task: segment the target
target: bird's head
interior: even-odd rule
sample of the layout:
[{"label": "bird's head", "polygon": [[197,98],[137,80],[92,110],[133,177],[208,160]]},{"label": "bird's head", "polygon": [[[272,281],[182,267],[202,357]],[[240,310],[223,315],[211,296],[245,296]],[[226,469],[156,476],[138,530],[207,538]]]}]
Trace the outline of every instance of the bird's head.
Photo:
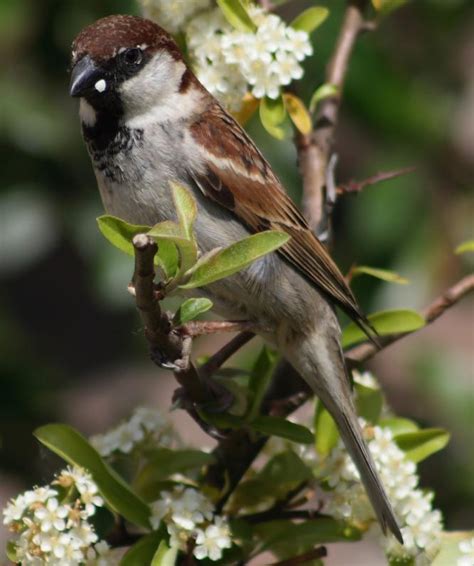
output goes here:
[{"label": "bird's head", "polygon": [[114,15],[99,20],[82,30],[73,42],[72,51],[70,94],[74,97],[80,97],[92,114],[96,111],[124,114],[128,117],[134,117],[144,113],[161,102],[166,102],[176,94],[183,93],[188,87],[193,77],[186,65],[178,46],[170,35],[154,22],[138,17],[127,15]]}]

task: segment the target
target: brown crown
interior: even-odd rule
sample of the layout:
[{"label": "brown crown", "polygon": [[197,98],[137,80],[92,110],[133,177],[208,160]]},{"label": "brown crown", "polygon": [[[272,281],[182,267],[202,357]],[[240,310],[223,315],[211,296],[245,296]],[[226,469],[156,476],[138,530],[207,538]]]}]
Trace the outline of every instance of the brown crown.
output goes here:
[{"label": "brown crown", "polygon": [[72,46],[73,56],[73,64],[87,54],[96,62],[104,62],[114,57],[120,49],[146,45],[149,50],[167,49],[177,60],[181,58],[180,50],[170,35],[162,28],[150,20],[130,15],[113,15],[101,19],[83,29],[75,39]]}]

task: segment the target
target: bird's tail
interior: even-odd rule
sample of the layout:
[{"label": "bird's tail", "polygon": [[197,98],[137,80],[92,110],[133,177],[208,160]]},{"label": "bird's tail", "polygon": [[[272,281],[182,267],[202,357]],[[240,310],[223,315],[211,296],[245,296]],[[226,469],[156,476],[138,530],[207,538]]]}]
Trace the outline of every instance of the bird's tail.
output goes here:
[{"label": "bird's tail", "polygon": [[373,459],[363,438],[356,411],[351,397],[349,380],[338,338],[334,335],[316,333],[300,340],[296,340],[286,348],[286,354],[289,361],[299,372],[325,406],[337,424],[341,436],[346,448],[358,470],[365,489],[384,533],[391,531],[398,541],[403,544],[403,539],[392,508],[378,474]]}]

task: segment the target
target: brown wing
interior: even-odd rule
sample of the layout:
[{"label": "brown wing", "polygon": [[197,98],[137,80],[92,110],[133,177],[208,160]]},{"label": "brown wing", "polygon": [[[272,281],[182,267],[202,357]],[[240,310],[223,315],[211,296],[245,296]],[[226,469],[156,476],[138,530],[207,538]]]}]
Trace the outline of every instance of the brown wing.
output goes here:
[{"label": "brown wing", "polygon": [[[191,127],[193,137],[205,150],[205,169],[199,174],[192,174],[193,179],[204,194],[231,211],[254,232],[270,229],[280,230],[290,234],[291,240],[277,251],[312,283],[326,294],[369,334],[366,319],[358,306],[355,298],[339,270],[324,247],[309,229],[305,219],[285,192],[280,182],[273,172],[270,166],[241,127],[216,103],[205,116],[196,120]],[[229,160],[229,154],[237,159]]]}]

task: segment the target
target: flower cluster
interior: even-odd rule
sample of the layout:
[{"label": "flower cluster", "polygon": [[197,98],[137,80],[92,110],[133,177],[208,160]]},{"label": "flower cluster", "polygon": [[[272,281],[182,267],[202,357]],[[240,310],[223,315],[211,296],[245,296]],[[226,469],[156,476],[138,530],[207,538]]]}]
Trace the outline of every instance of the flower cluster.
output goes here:
[{"label": "flower cluster", "polygon": [[140,0],[145,16],[156,21],[171,33],[175,33],[181,30],[184,24],[193,16],[201,10],[209,8],[210,4],[210,0]]},{"label": "flower cluster", "polygon": [[155,409],[140,407],[135,410],[130,419],[120,424],[116,427],[103,434],[97,435],[90,438],[90,442],[94,446],[101,456],[107,457],[117,452],[128,454],[137,446],[145,443],[149,443],[153,446],[170,446],[173,441],[170,425],[160,412]]},{"label": "flower cluster", "polygon": [[464,540],[459,543],[459,550],[461,554],[457,561],[457,566],[474,566],[474,537]]},{"label": "flower cluster", "polygon": [[289,27],[277,15],[265,13],[263,9],[250,5],[249,12],[257,27],[255,33],[235,30],[226,21],[218,9],[204,13],[193,19],[186,28],[187,43],[199,78],[206,88],[232,110],[239,110],[244,94],[249,90],[257,99],[266,96],[275,99],[279,96],[282,87],[303,76],[303,69],[299,63],[313,52],[308,34]]},{"label": "flower cluster", "polygon": [[37,566],[48,564],[59,566],[77,566],[85,564],[89,566],[110,566],[114,564],[108,544],[99,540],[89,519],[94,515],[97,507],[103,506],[103,500],[98,494],[98,489],[89,474],[82,469],[76,467],[63,470],[52,484],[24,492],[11,501],[3,511],[4,517],[3,521],[16,536],[14,544],[17,563]]},{"label": "flower cluster", "polygon": [[195,539],[194,556],[199,560],[207,558],[213,561],[220,560],[224,549],[231,547],[230,529],[226,520],[222,517],[214,515],[214,508],[210,500],[194,488],[180,486],[171,491],[161,491],[160,498],[151,505],[152,513],[150,521],[153,527],[157,530],[162,520],[166,524],[170,539],[171,547],[186,550],[189,539]]},{"label": "flower cluster", "polygon": [[[394,441],[392,432],[387,428],[376,426],[369,426],[360,418],[369,447],[382,481],[399,520],[404,541],[403,547],[392,537],[384,539],[387,554],[394,559],[417,557],[417,564],[429,564],[438,551],[442,526],[441,512],[432,509],[432,494],[422,491],[418,486],[419,479],[416,473],[416,465],[405,457]],[[341,441],[326,459],[320,460],[312,455],[305,459],[310,460],[318,479],[326,482],[329,488],[326,500],[325,512],[337,518],[346,520],[362,526],[369,526],[375,521],[375,515],[360,479],[359,473],[344,447]]]},{"label": "flower cluster", "polygon": [[[234,29],[227,21],[219,8],[203,11],[206,1],[189,1],[186,8],[179,18],[173,18],[173,24],[166,26],[169,18],[183,3],[179,0],[146,0],[146,14],[173,32],[184,31],[190,56],[193,62],[197,76],[207,89],[220,100],[222,104],[231,110],[236,111],[240,109],[244,95],[249,92],[258,99],[267,96],[273,99],[278,98],[282,87],[303,76],[303,69],[300,64],[307,56],[312,54],[312,47],[307,33],[288,26],[275,14],[268,14],[261,8],[251,4],[247,7],[249,14],[256,26],[256,32],[245,32]],[[195,17],[188,17],[194,13]]]}]

